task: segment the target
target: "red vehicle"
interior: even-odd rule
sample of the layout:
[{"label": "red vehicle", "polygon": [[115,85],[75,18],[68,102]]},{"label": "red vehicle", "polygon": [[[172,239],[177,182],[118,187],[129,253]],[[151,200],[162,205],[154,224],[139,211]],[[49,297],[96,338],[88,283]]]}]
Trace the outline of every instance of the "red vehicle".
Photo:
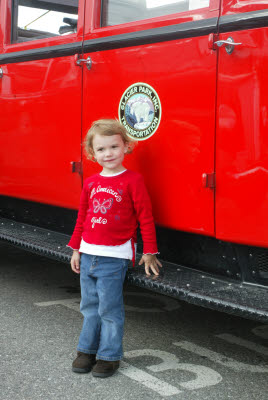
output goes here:
[{"label": "red vehicle", "polygon": [[163,275],[156,280],[148,279],[139,267],[129,271],[128,279],[135,284],[200,305],[263,321],[268,321],[268,106],[267,88],[268,48],[267,44],[268,22],[268,0],[124,0],[2,0],[0,12],[0,117],[1,125],[0,148],[1,238],[32,251],[68,261],[71,254],[65,245],[74,226],[83,179],[98,170],[98,166],[86,160],[81,147],[83,138],[92,121],[104,117],[118,118],[127,127],[129,134],[140,142],[135,151],[126,159],[126,166],[143,174],[153,202],[161,258],[166,261]]}]

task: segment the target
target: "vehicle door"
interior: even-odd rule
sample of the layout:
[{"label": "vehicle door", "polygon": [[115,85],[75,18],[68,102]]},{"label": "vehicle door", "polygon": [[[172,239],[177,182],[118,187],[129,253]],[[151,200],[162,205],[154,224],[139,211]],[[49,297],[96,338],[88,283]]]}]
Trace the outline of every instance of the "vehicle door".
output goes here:
[{"label": "vehicle door", "polygon": [[268,122],[268,99],[267,95],[268,81],[267,71],[268,67],[268,49],[267,45],[268,25],[268,1],[227,0],[222,2],[222,7],[219,28],[220,34],[218,40],[223,41],[233,41],[234,45],[222,44],[219,50],[217,114],[217,134],[216,173],[217,179],[216,202],[216,232],[218,238],[235,242],[268,247],[268,138],[267,134]]},{"label": "vehicle door", "polygon": [[[212,48],[212,34],[216,32],[219,12],[219,0],[213,0],[167,0],[127,0],[123,2],[118,0],[87,2],[85,25],[84,53],[83,58],[89,61],[84,63],[83,98],[83,129],[84,135],[93,121],[102,118],[118,118],[126,127],[130,136],[139,141],[137,147],[132,154],[126,157],[126,166],[143,174],[153,201],[155,219],[159,225],[203,234],[214,235],[214,189],[208,187],[214,171],[216,73],[216,53]],[[84,171],[87,176],[98,170],[98,166],[84,159]]]},{"label": "vehicle door", "polygon": [[[82,71],[76,64],[77,53],[81,53],[83,34],[84,0],[43,0],[39,1],[23,0],[2,0],[1,5],[1,23],[4,28],[4,47],[0,57],[0,63],[3,73],[0,83],[0,116],[1,124],[0,149],[1,171],[0,190],[2,195],[17,197],[43,203],[72,208],[77,207],[81,189],[81,176],[77,173],[73,173],[71,162],[81,162],[81,105]],[[79,165],[75,164],[73,170],[78,169]]]}]

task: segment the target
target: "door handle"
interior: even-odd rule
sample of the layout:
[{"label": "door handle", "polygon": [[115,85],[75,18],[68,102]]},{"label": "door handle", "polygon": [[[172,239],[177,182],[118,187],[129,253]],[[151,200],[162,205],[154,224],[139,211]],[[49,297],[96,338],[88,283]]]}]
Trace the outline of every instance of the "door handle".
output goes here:
[{"label": "door handle", "polygon": [[72,161],[71,164],[71,172],[73,173],[77,173],[81,175],[82,175],[82,162],[80,161]]},{"label": "door handle", "polygon": [[234,42],[234,41],[232,37],[228,37],[228,39],[226,40],[220,40],[213,42],[219,47],[225,46],[225,49],[228,54],[231,54],[233,51],[235,46],[243,45],[241,44],[243,43],[238,43]]},{"label": "door handle", "polygon": [[1,66],[0,69],[0,78],[3,78],[3,70]]},{"label": "door handle", "polygon": [[90,57],[87,57],[87,59],[84,59],[80,58],[76,60],[76,65],[81,66],[83,65],[84,62],[88,70],[90,70],[92,66],[92,61]]}]

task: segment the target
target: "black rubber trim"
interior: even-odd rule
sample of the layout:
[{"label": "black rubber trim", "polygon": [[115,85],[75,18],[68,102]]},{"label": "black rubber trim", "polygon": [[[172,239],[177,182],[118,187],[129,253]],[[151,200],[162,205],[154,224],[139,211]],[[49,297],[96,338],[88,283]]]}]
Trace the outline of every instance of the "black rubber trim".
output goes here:
[{"label": "black rubber trim", "polygon": [[219,33],[229,32],[250,29],[259,28],[268,26],[268,9],[260,10],[251,12],[243,13],[228,15],[220,17],[219,24]]},{"label": "black rubber trim", "polygon": [[7,64],[23,62],[30,61],[61,57],[74,55],[82,53],[82,41],[80,42],[69,43],[63,45],[51,46],[28,50],[9,53],[4,54],[0,55],[0,64]]},{"label": "black rubber trim", "polygon": [[[204,36],[212,33],[216,33],[218,18],[212,18],[199,21],[195,21],[152,29],[105,37],[84,41],[83,50],[84,53],[101,51],[120,48],[137,46],[178,39],[182,39],[192,37]],[[82,53],[82,42],[77,42],[68,44],[40,48],[17,52],[8,53],[0,55],[0,63],[5,64],[29,61],[68,56]]]}]

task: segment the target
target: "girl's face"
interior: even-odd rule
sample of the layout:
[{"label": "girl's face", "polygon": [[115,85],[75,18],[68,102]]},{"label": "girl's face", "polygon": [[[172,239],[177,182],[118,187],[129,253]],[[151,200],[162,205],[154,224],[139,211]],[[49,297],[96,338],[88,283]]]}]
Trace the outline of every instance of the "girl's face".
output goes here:
[{"label": "girl's face", "polygon": [[126,151],[127,152],[128,148],[127,144],[124,143],[120,135],[118,134],[110,136],[106,136],[98,134],[96,134],[93,139],[93,148],[94,156],[96,160],[103,168],[102,172],[108,175],[116,173],[121,171],[125,168],[122,165]]}]

